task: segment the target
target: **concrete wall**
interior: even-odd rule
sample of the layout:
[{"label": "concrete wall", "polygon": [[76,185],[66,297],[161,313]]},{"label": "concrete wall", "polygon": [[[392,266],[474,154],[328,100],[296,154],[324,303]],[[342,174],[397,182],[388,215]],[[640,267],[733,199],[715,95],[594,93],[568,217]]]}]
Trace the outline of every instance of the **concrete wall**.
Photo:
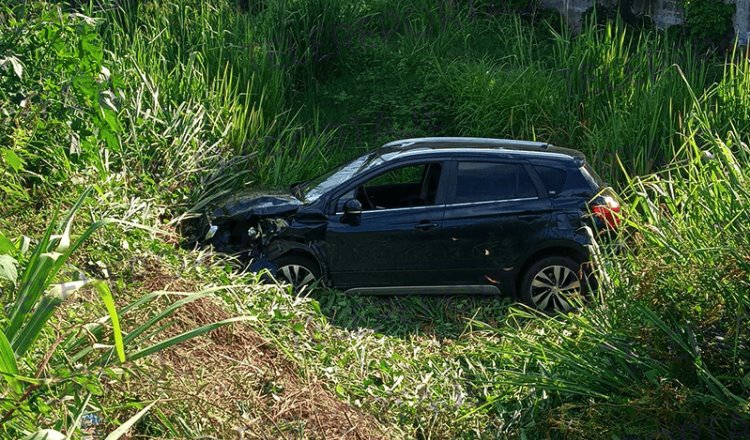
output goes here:
[{"label": "concrete wall", "polygon": [[[643,14],[650,16],[658,28],[665,28],[683,23],[684,13],[681,0],[657,0],[653,2],[641,0],[634,2],[634,13]],[[566,18],[571,27],[576,31],[580,30],[584,13],[593,7],[594,3],[606,6],[613,6],[617,4],[618,0],[541,0],[541,6],[560,11]],[[750,0],[724,0],[728,3],[736,3],[736,10],[734,21],[735,33],[741,44],[747,45],[750,38]]]},{"label": "concrete wall", "polygon": [[739,39],[740,43],[744,45],[747,45],[750,39],[750,0],[736,0],[736,10],[734,20],[734,25],[735,33]]}]

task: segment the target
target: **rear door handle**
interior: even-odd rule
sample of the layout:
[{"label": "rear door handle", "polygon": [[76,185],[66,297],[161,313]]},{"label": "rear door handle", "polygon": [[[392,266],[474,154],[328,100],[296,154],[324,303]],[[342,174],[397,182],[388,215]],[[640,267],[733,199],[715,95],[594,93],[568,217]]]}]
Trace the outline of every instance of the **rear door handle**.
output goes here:
[{"label": "rear door handle", "polygon": [[414,228],[419,230],[424,231],[438,227],[438,223],[432,223],[426,220],[415,225]]}]

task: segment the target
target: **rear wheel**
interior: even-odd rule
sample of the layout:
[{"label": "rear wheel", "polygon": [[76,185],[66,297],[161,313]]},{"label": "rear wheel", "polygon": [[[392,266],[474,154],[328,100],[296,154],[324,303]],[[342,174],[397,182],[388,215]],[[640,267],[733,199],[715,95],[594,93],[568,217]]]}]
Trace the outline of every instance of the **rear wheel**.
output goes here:
[{"label": "rear wheel", "polygon": [[520,295],[522,300],[528,305],[540,311],[549,313],[566,312],[578,307],[582,302],[584,298],[586,279],[582,277],[581,264],[568,257],[555,256],[546,257],[531,265],[523,276]]},{"label": "rear wheel", "polygon": [[298,292],[311,285],[320,279],[320,269],[318,263],[311,257],[299,255],[287,255],[279,258],[275,263],[277,267],[276,276],[279,281],[283,281],[292,285],[294,290]]}]

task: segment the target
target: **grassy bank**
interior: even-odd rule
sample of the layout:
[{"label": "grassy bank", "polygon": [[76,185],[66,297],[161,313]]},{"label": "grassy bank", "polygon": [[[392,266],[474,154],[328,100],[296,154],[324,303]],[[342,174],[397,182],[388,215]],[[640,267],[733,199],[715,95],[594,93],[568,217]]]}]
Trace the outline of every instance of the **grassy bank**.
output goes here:
[{"label": "grassy bank", "polygon": [[[33,338],[9,337],[10,351],[0,342],[0,369],[7,378],[0,389],[0,433],[18,438],[38,428],[53,428],[79,439],[87,431],[103,436],[139,413],[132,432],[153,437],[235,436],[238,428],[248,438],[442,438],[551,437],[654,438],[748,435],[750,358],[747,333],[749,261],[747,135],[750,124],[750,65],[742,50],[725,54],[700,52],[689,41],[616,23],[589,26],[574,37],[555,16],[507,14],[488,7],[428,2],[283,0],[245,3],[182,1],[101,3],[73,9],[50,2],[14,2],[0,7],[0,299],[0,329],[15,334],[19,297],[26,293],[44,303],[25,311],[30,325],[37,310],[48,310]],[[619,190],[625,202],[625,250],[602,249],[603,284],[600,301],[570,316],[540,317],[504,298],[371,298],[321,290],[299,298],[278,287],[261,285],[234,261],[209,252],[178,249],[181,216],[200,212],[233,191],[284,186],[320,173],[336,163],[393,139],[425,135],[461,135],[538,139],[581,150]],[[86,278],[105,282],[84,286],[76,296],[49,297],[56,283]],[[92,222],[105,218],[118,219],[85,238],[74,252],[62,246],[70,233],[73,244]],[[70,223],[63,216],[87,186],[93,188]],[[35,248],[60,267],[58,272],[33,255]]]}]

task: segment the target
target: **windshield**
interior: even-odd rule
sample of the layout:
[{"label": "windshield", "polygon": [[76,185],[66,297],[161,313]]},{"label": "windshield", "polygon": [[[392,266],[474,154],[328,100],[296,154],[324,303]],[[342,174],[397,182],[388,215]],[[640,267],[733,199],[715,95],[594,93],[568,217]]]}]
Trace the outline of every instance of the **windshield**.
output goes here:
[{"label": "windshield", "polygon": [[368,155],[360,157],[330,172],[316,178],[304,184],[301,191],[302,197],[305,203],[310,203],[315,201],[322,195],[365,170],[375,165],[382,163],[383,159],[378,155],[373,153]]}]

